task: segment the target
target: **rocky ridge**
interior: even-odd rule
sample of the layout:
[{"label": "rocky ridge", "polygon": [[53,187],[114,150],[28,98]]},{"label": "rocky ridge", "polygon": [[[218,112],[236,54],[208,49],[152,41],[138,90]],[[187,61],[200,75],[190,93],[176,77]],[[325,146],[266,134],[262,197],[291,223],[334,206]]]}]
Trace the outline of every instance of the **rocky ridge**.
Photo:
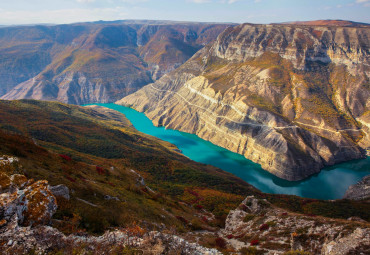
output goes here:
[{"label": "rocky ridge", "polygon": [[[66,235],[54,228],[46,225],[50,223],[51,219],[57,208],[56,198],[52,192],[53,190],[57,197],[66,197],[67,193],[69,198],[69,192],[67,187],[63,185],[59,185],[54,187],[49,187],[48,182],[44,180],[37,181],[29,180],[23,175],[15,174],[8,176],[5,172],[0,172],[0,252],[3,254],[23,254],[31,252],[37,252],[37,254],[45,254],[53,251],[74,252],[78,251],[82,254],[110,254],[121,250],[149,252],[153,254],[174,253],[180,251],[184,254],[222,254],[215,249],[209,249],[201,246],[195,243],[190,243],[178,236],[174,235],[164,234],[156,231],[146,232],[138,226],[132,228],[120,229],[109,231],[98,237],[87,235]],[[8,159],[0,161],[3,164],[8,164]]]},{"label": "rocky ridge", "polygon": [[246,24],[224,30],[213,44],[202,49],[183,65],[154,83],[116,102],[144,112],[156,125],[196,134],[200,137],[232,151],[236,152],[257,163],[261,164],[263,168],[277,176],[289,180],[300,180],[320,171],[322,167],[349,160],[365,157],[366,151],[370,144],[369,113],[370,94],[369,83],[370,66],[369,61],[369,37],[370,29],[365,27],[298,26],[294,25],[257,25]]},{"label": "rocky ridge", "polygon": [[356,184],[350,186],[346,192],[343,198],[346,199],[358,200],[362,200],[369,199],[370,197],[370,176],[368,175],[369,176],[365,176],[361,181]]},{"label": "rocky ridge", "polygon": [[340,222],[311,215],[302,215],[292,214],[284,210],[274,207],[266,201],[250,196],[245,199],[236,210],[231,210],[225,222],[225,228],[220,232],[228,244],[236,249],[243,249],[251,251],[252,247],[257,247],[261,254],[282,254],[288,250],[306,252],[302,254],[340,255],[351,254],[368,254],[370,245],[370,230],[367,224],[356,223],[348,221],[344,221]]},{"label": "rocky ridge", "polygon": [[198,50],[208,43],[214,40],[229,24],[157,22],[145,21],[139,22],[121,21],[106,23],[83,23],[67,25],[47,26],[8,27],[0,28],[0,76],[2,81],[0,85],[0,96],[4,99],[20,99],[29,98],[43,100],[57,101],[74,104],[81,104],[97,102],[112,102],[135,91],[145,85],[159,78],[164,74],[173,70],[187,60]]}]

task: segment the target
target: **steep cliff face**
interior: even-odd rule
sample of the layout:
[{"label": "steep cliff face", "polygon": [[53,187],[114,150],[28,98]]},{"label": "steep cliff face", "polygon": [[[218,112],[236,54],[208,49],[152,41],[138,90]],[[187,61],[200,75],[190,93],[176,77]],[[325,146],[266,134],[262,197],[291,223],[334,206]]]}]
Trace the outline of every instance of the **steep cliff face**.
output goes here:
[{"label": "steep cliff face", "polygon": [[21,99],[28,98],[44,100],[55,100],[68,103],[79,104],[98,102],[112,102],[134,92],[143,86],[159,78],[164,74],[175,69],[187,60],[198,50],[213,40],[229,25],[223,24],[191,23],[168,23],[153,24],[149,21],[137,24],[133,21],[102,24],[88,23],[54,26],[14,27],[0,29],[0,95],[4,99]]},{"label": "steep cliff face", "polygon": [[370,28],[281,25],[253,25],[246,24],[224,30],[213,45],[202,49],[181,67],[142,89],[118,102],[144,112],[155,124],[192,133],[223,147],[243,155],[279,177],[290,180],[299,180],[318,172],[324,166],[365,156],[365,148],[370,146],[369,131],[370,112],[369,59],[369,44]]}]

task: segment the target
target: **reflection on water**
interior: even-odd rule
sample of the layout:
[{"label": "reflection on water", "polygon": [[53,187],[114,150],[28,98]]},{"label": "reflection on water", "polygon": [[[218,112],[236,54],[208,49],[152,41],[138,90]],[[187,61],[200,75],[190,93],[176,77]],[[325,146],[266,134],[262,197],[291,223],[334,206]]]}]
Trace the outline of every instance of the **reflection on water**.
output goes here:
[{"label": "reflection on water", "polygon": [[162,127],[155,127],[149,119],[145,115],[130,108],[113,104],[97,104],[123,113],[132,123],[137,130],[174,144],[182,151],[184,155],[195,161],[216,166],[239,177],[264,192],[269,193],[289,194],[312,198],[325,199],[337,199],[342,197],[349,186],[357,182],[363,177],[370,174],[370,158],[345,163],[323,169],[319,174],[314,175],[307,179],[297,182],[291,182],[279,178],[262,169],[259,165],[252,162],[241,155],[232,152],[222,148],[200,138],[195,135],[173,130],[169,130]]}]

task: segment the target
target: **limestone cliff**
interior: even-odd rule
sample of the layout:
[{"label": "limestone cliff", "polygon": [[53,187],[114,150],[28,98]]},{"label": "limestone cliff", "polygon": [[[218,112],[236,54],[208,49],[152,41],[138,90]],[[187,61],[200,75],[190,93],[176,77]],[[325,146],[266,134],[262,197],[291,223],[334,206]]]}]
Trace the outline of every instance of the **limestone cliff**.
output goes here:
[{"label": "limestone cliff", "polygon": [[116,103],[130,106],[145,113],[155,124],[195,134],[218,145],[243,155],[277,176],[289,180],[300,180],[320,171],[322,167],[348,160],[365,157],[365,148],[370,147],[369,128],[370,114],[369,59],[370,27],[347,27],[280,25],[255,25],[245,24],[224,30],[213,44],[199,51],[181,67],[133,94],[124,98]]}]

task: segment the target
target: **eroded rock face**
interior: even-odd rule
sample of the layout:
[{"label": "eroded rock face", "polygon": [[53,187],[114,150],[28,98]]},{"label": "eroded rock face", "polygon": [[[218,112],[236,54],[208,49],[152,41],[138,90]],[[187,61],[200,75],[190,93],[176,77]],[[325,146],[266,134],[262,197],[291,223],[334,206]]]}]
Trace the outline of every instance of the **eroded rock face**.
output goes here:
[{"label": "eroded rock face", "polygon": [[361,181],[356,184],[349,187],[345,194],[343,198],[345,199],[360,200],[365,199],[369,199],[370,197],[370,176],[368,175],[369,176],[365,176]]},{"label": "eroded rock face", "polygon": [[62,197],[67,200],[69,200],[70,199],[69,188],[66,186],[62,184],[55,186],[51,186],[49,189],[54,196],[58,197],[58,196]]},{"label": "eroded rock face", "polygon": [[370,73],[369,48],[370,28],[279,25],[252,25],[246,24],[225,30],[212,45],[201,50],[182,66],[154,83],[149,85],[117,102],[144,112],[156,125],[196,134],[200,137],[225,148],[243,155],[275,175],[288,180],[300,180],[320,171],[323,167],[348,160],[366,157],[365,149],[370,146],[369,112],[370,96],[369,77]]},{"label": "eroded rock face", "polygon": [[263,250],[263,254],[282,254],[290,250],[304,251],[313,254],[337,255],[354,254],[366,254],[369,252],[370,238],[370,230],[367,222],[358,222],[355,226],[353,221],[341,221],[313,216],[294,214],[274,206],[264,200],[249,196],[234,210],[230,211],[225,222],[225,227],[221,232],[230,245],[240,247],[249,247],[252,239],[258,241],[258,249]]},{"label": "eroded rock face", "polygon": [[370,246],[370,231],[358,228],[351,234],[345,237],[340,238],[340,237],[324,245],[322,251],[321,255],[329,255],[362,254],[368,254],[370,251],[369,244]]},{"label": "eroded rock face", "polygon": [[8,178],[9,184],[6,190],[3,189],[0,195],[0,214],[4,226],[12,220],[16,219],[17,223],[26,226],[42,224],[47,224],[57,209],[56,199],[49,189],[48,182],[44,180],[42,181],[33,182],[33,180],[29,180],[23,175],[16,174],[9,177],[4,173],[0,173],[2,179]]}]

